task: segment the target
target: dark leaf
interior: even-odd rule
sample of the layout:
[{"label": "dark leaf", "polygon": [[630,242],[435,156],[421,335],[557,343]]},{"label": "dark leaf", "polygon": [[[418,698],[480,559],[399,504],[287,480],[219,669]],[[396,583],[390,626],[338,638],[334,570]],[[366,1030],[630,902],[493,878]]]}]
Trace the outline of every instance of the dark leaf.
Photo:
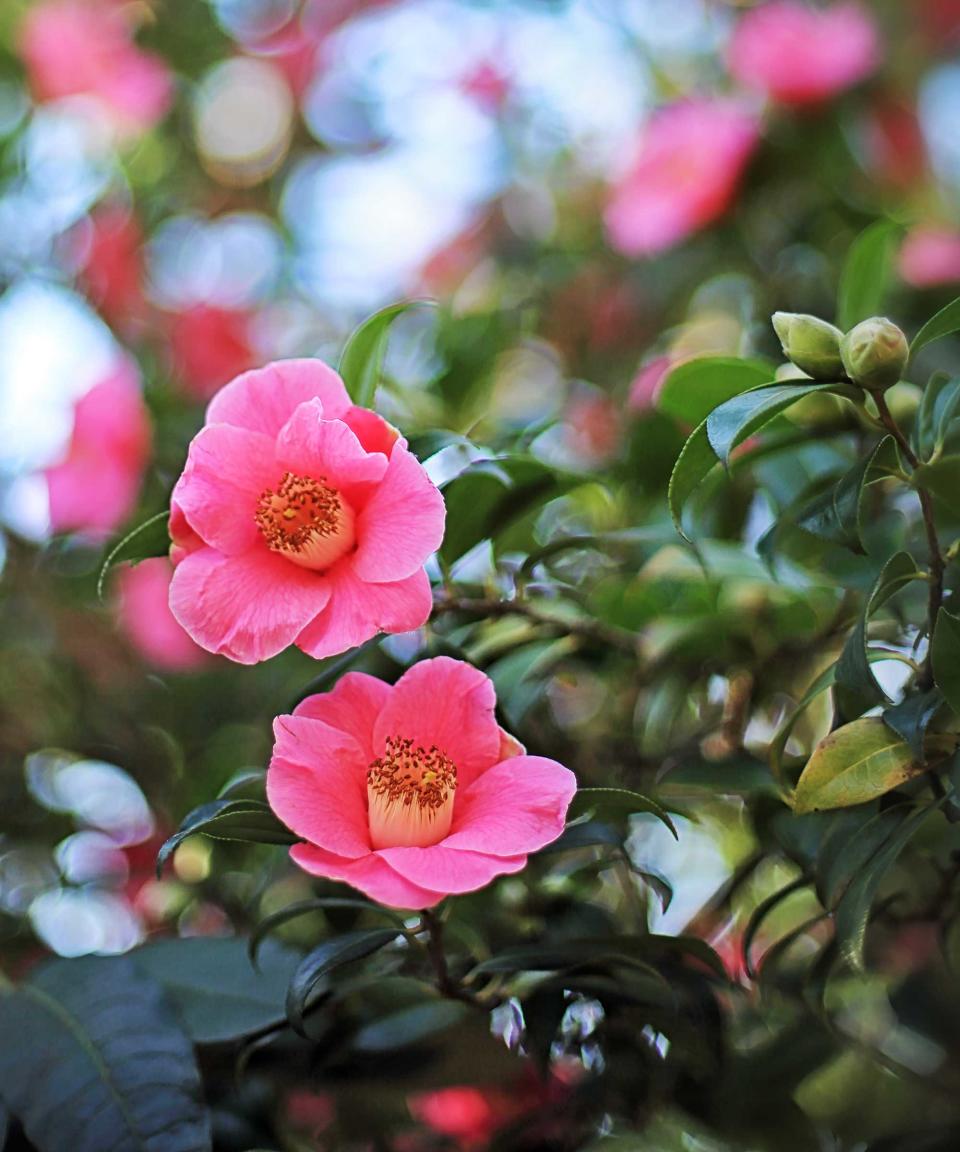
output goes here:
[{"label": "dark leaf", "polygon": [[922,348],[936,340],[960,330],[960,297],[949,303],[924,324],[913,340],[911,346],[911,357],[916,355]]},{"label": "dark leaf", "polygon": [[347,933],[325,942],[311,952],[302,960],[289,984],[286,997],[286,1015],[292,1027],[300,1034],[304,1034],[304,1017],[309,997],[318,984],[327,974],[348,963],[368,956],[384,947],[398,937],[397,929],[373,929]]},{"label": "dark leaf", "polygon": [[114,566],[125,562],[135,565],[145,559],[168,555],[170,541],[168,529],[169,511],[165,510],[152,516],[116,542],[112,543],[101,566],[97,583],[97,596],[102,600],[107,575]]},{"label": "dark leaf", "polygon": [[291,845],[299,839],[279,821],[265,802],[249,799],[219,799],[198,807],[188,814],[177,831],[162,845],[157,858],[157,875],[161,873],[167,860],[183,840],[192,835],[201,833],[216,839],[279,845]]},{"label": "dark leaf", "polygon": [[718,459],[726,465],[733,450],[751,435],[803,397],[821,392],[842,390],[842,386],[829,383],[795,381],[787,383],[766,385],[741,394],[722,404],[709,415],[705,423],[708,441]]},{"label": "dark leaf", "polygon": [[608,818],[642,812],[655,815],[671,832],[675,839],[679,839],[677,830],[668,812],[657,802],[641,794],[626,789],[601,787],[579,788],[568,810],[568,820],[573,820],[584,815],[592,817]]},{"label": "dark leaf", "polygon": [[796,526],[828,542],[839,544],[861,554],[865,552],[862,523],[864,494],[875,473],[886,474],[896,462],[896,446],[892,437],[887,436],[882,439],[873,450],[855,465],[830,489],[800,512],[796,519]]},{"label": "dark leaf", "polygon": [[0,994],[0,1034],[8,1041],[0,1047],[0,1095],[39,1152],[207,1152],[211,1146],[210,1129],[192,1049],[159,985],[139,971],[129,957],[56,960],[38,970],[28,982],[11,992]]},{"label": "dark leaf", "polygon": [[[882,718],[889,728],[908,744],[915,758],[921,764],[925,762],[925,739],[928,727],[945,700],[939,689],[934,688],[929,691],[908,696],[900,703],[883,711]],[[958,688],[960,688],[960,675],[958,675]]]},{"label": "dark leaf", "polygon": [[462,1022],[470,1013],[470,1008],[461,1001],[440,999],[403,1008],[361,1028],[352,1039],[351,1046],[353,1050],[366,1053],[380,1053],[415,1045]]},{"label": "dark leaf", "polygon": [[261,945],[270,932],[295,918],[329,909],[349,909],[382,916],[396,924],[398,930],[403,930],[403,919],[383,906],[359,898],[341,897],[319,897],[296,902],[269,915],[258,923],[248,942],[247,951],[251,962],[256,966]]},{"label": "dark leaf", "polygon": [[767,916],[786,899],[795,892],[807,886],[809,882],[806,877],[801,876],[761,901],[753,911],[747,924],[743,937],[742,948],[746,972],[751,978],[755,978],[756,973],[751,954],[752,944],[759,930]]},{"label": "dark leaf", "polygon": [[254,968],[247,954],[247,942],[240,937],[196,938],[163,939],[149,943],[132,954],[139,968],[163,985],[190,1037],[196,1043],[218,1043],[236,1040],[285,1020],[284,998],[288,984],[301,959],[300,954],[271,940],[261,951],[258,968]]},{"label": "dark leaf", "polygon": [[960,618],[941,607],[936,621],[932,642],[932,661],[935,680],[949,705],[956,713],[960,714]]}]

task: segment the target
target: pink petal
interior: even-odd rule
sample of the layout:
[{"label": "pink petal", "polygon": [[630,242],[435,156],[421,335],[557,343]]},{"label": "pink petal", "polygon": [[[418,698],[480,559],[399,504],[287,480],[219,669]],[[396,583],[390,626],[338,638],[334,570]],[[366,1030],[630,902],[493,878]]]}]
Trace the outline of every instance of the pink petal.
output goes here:
[{"label": "pink petal", "polygon": [[190,526],[181,508],[175,499],[171,499],[170,515],[168,528],[171,539],[170,554],[171,561],[175,566],[188,554],[205,546],[204,542]]},{"label": "pink petal", "polygon": [[443,899],[446,894],[416,885],[398,874],[377,853],[354,860],[338,857],[312,845],[302,844],[290,848],[291,858],[301,867],[312,874],[348,883],[372,899],[387,906],[405,909],[420,909],[433,907]]},{"label": "pink petal", "polygon": [[455,763],[457,770],[457,786],[464,789],[479,773],[498,762],[501,741],[500,730],[494,715],[495,691],[489,678],[471,665],[445,656],[416,663],[399,679],[376,724],[374,746],[381,751],[389,737],[409,739],[427,749],[435,745]]},{"label": "pink petal", "polygon": [[169,607],[169,588],[173,572],[170,561],[164,557],[155,557],[121,569],[118,575],[119,594],[117,608],[118,621],[129,642],[145,659],[158,668],[173,672],[191,671],[209,662],[209,656],[193,642],[171,614]]},{"label": "pink petal", "polygon": [[[400,436],[399,431],[377,414],[369,409],[353,406],[346,412],[338,416],[356,435],[367,452],[379,452],[389,456],[397,443],[406,443]],[[327,418],[331,418],[328,413]]]},{"label": "pink petal", "polygon": [[327,419],[325,409],[315,398],[298,406],[279,434],[276,444],[277,457],[283,466],[297,474],[323,480],[344,494],[348,501],[356,506],[355,496],[359,491],[365,503],[374,484],[383,478],[388,466],[387,458],[381,453],[367,453],[354,433],[342,421]]},{"label": "pink petal", "polygon": [[469,850],[499,856],[512,856],[536,851],[555,840],[564,830],[566,812],[576,790],[576,780],[573,773],[555,761],[535,756],[519,756],[498,764],[484,772],[467,788],[456,795],[453,824],[449,835],[442,843],[444,847]]},{"label": "pink petal", "polygon": [[173,498],[191,526],[207,544],[228,555],[235,555],[264,543],[255,519],[258,499],[265,489],[276,487],[282,475],[282,469],[275,459],[273,444],[266,436],[226,424],[215,424],[203,428],[191,443],[185,468],[174,489]]},{"label": "pink petal", "polygon": [[348,557],[326,573],[331,589],[330,601],[325,611],[308,625],[297,638],[297,646],[315,658],[322,658],[343,652],[364,642],[381,632],[400,633],[420,628],[427,620],[432,609],[432,596],[429,579],[422,569],[407,579],[390,584],[369,584],[360,580],[353,572]]},{"label": "pink petal", "polygon": [[381,582],[398,580],[412,575],[439,546],[444,536],[445,507],[442,495],[430,480],[419,461],[405,448],[397,446],[392,453],[385,475],[357,519],[356,531],[358,543],[353,568],[363,580]]},{"label": "pink petal", "polygon": [[368,854],[371,849],[368,827],[366,793],[366,771],[369,761],[353,736],[318,720],[292,715],[277,717],[274,723],[275,744],[267,778],[267,798],[276,815],[298,835],[339,856],[355,858]]},{"label": "pink petal", "polygon": [[484,886],[500,875],[517,873],[527,864],[527,855],[495,856],[449,848],[444,843],[423,848],[405,847],[381,849],[377,854],[405,879],[419,886],[430,885],[446,894],[455,894],[473,891]]},{"label": "pink petal", "polygon": [[140,485],[140,469],[132,470],[121,462],[83,455],[75,455],[62,463],[46,470],[50,521],[53,532],[82,531],[107,534],[123,524],[135,507]]},{"label": "pink petal", "polygon": [[348,672],[339,679],[331,691],[306,697],[294,710],[294,715],[319,720],[352,736],[363,749],[366,765],[371,764],[376,757],[373,745],[373,730],[377,717],[389,698],[391,691],[390,686],[376,677],[357,672]]},{"label": "pink petal", "polygon": [[170,606],[174,616],[200,646],[244,664],[252,664],[275,655],[294,642],[300,632],[325,606],[331,595],[330,582],[317,573],[295,565],[264,548],[255,548],[241,556],[227,557],[207,547],[185,556],[176,567],[171,585]]},{"label": "pink petal", "polygon": [[315,359],[276,361],[260,369],[245,373],[228,384],[211,400],[206,417],[207,423],[228,423],[275,437],[300,404],[314,398],[321,400],[327,420],[338,418],[352,406],[342,380],[327,364]]}]

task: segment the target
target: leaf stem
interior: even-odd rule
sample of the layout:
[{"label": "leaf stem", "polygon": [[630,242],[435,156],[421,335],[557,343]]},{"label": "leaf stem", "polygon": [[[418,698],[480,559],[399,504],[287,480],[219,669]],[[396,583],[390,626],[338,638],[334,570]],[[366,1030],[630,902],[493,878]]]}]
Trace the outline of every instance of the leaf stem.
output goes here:
[{"label": "leaf stem", "polygon": [[[927,652],[918,685],[924,691],[933,686],[932,647],[933,633],[943,599],[945,562],[936,528],[932,498],[926,489],[917,484],[916,490],[920,502],[930,557],[930,580],[928,594],[928,605],[929,639]],[[920,465],[920,461],[890,410],[882,393],[878,392],[872,394],[882,423],[894,438],[911,468],[915,471]]]},{"label": "leaf stem", "polygon": [[444,948],[444,927],[441,918],[431,909],[422,909],[421,914],[421,927],[427,932],[426,948],[434,969],[437,986],[442,995],[452,998],[475,1002],[473,996],[459,985],[455,978],[450,973]]}]

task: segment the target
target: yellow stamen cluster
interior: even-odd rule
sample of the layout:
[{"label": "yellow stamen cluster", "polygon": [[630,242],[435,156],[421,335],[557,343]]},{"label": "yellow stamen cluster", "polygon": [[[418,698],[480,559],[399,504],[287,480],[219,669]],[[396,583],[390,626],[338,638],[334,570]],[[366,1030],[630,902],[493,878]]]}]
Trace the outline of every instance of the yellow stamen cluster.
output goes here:
[{"label": "yellow stamen cluster", "polygon": [[394,737],[387,740],[384,755],[371,764],[367,774],[368,805],[371,836],[374,847],[425,846],[435,843],[447,834],[451,825],[457,772],[454,763],[435,746],[425,749],[409,739]]}]

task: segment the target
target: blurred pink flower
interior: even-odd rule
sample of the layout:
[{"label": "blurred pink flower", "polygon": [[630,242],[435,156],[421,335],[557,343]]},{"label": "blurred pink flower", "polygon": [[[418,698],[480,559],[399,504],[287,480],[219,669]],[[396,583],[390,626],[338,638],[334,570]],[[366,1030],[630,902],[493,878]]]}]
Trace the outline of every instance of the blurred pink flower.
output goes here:
[{"label": "blurred pink flower", "polygon": [[918,288],[932,287],[960,282],[960,231],[932,226],[920,226],[910,231],[901,246],[898,259],[900,277],[907,283]]},{"label": "blurred pink flower", "polygon": [[863,131],[863,146],[865,165],[871,176],[899,191],[909,190],[923,179],[927,163],[926,145],[915,107],[887,95],[874,101],[865,116]]},{"label": "blurred pink flower", "polygon": [[118,575],[117,617],[121,629],[134,649],[149,663],[160,669],[171,672],[192,671],[209,660],[209,655],[196,645],[172,615],[168,601],[173,568],[167,557],[156,557],[121,569]]},{"label": "blurred pink flower", "polygon": [[187,391],[197,399],[208,399],[233,378],[255,366],[255,356],[251,342],[251,315],[246,311],[201,304],[171,315],[169,331],[170,353],[174,371]]},{"label": "blurred pink flower", "polygon": [[612,189],[604,217],[611,245],[627,256],[651,256],[675,246],[722,215],[731,204],[748,161],[759,141],[759,121],[737,101],[726,99],[694,99],[657,110],[646,129],[632,164]]},{"label": "blurred pink flower", "polygon": [[20,29],[19,46],[35,99],[45,101],[84,95],[97,100],[122,131],[132,132],[145,131],[164,116],[172,103],[172,78],[163,60],[136,47],[128,14],[131,9],[113,0],[47,0],[29,7]]},{"label": "blurred pink flower", "polygon": [[512,86],[512,80],[509,74],[492,59],[486,59],[474,64],[460,76],[459,86],[462,92],[474,100],[479,107],[490,113],[495,113],[501,110],[510,94]]},{"label": "blurred pink flower", "polygon": [[94,212],[90,217],[86,249],[82,258],[81,283],[110,324],[121,329],[127,329],[142,316],[144,308],[143,285],[143,268],[141,254],[143,239],[137,220],[127,208],[119,205],[106,205]]},{"label": "blurred pink flower", "polygon": [[851,87],[875,70],[881,58],[879,38],[873,18],[867,9],[855,0],[850,0],[819,10],[797,0],[771,0],[744,14],[737,24],[728,49],[728,61],[731,74],[743,86],[760,91],[776,102],[794,105],[818,104]]},{"label": "blurred pink flower", "polygon": [[132,360],[123,355],[109,375],[80,398],[75,404],[72,436],[64,459],[46,470],[51,526],[55,532],[80,531],[95,535],[105,535],[119,527],[134,509],[151,442],[150,427],[140,388],[138,372]]},{"label": "blurred pink flower", "polygon": [[596,466],[610,459],[616,452],[620,443],[622,428],[622,414],[618,405],[609,396],[602,393],[589,393],[574,398],[567,406],[564,422],[565,440],[570,451],[585,465]]},{"label": "blurred pink flower", "polygon": [[528,855],[556,839],[563,831],[565,815],[576,788],[574,774],[554,761],[525,754],[521,745],[497,726],[493,683],[482,672],[464,662],[440,656],[414,665],[392,686],[362,673],[347,673],[330,693],[308,697],[293,712],[274,721],[275,745],[267,779],[267,798],[279,818],[307,842],[292,847],[291,858],[309,873],[349,883],[380,903],[403,908],[430,908],[449,894],[476,891],[501,874],[515,873],[525,867]]},{"label": "blurred pink flower", "polygon": [[669,356],[658,356],[641,367],[630,386],[628,401],[628,409],[635,413],[641,413],[654,407],[664,380],[674,364]]},{"label": "blurred pink flower", "polygon": [[342,652],[381,632],[404,632],[422,626],[432,607],[430,582],[422,565],[442,541],[445,513],[443,498],[398,433],[375,413],[353,405],[339,376],[320,360],[288,360],[244,374],[222,389],[207,408],[206,425],[191,443],[185,469],[174,489],[171,508],[172,558],[176,566],[169,599],[174,615],[200,646],[248,665],[268,658],[294,644],[317,659]]}]

